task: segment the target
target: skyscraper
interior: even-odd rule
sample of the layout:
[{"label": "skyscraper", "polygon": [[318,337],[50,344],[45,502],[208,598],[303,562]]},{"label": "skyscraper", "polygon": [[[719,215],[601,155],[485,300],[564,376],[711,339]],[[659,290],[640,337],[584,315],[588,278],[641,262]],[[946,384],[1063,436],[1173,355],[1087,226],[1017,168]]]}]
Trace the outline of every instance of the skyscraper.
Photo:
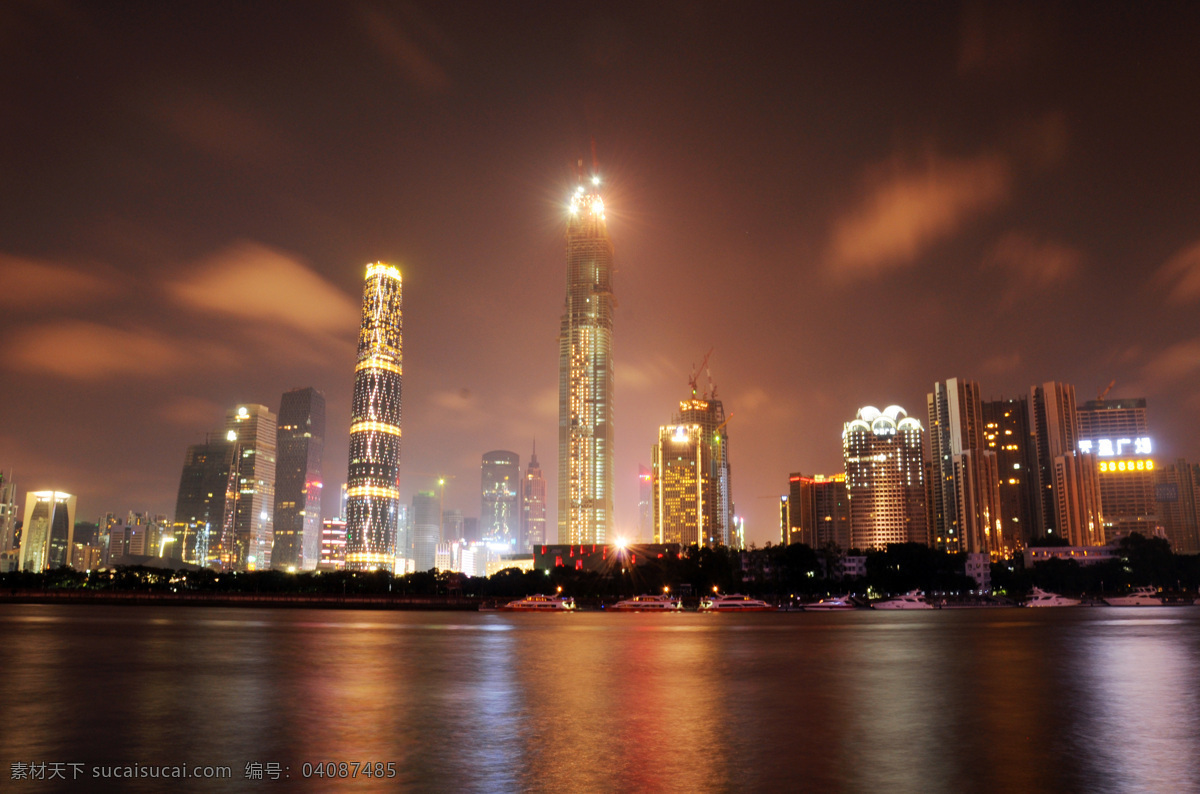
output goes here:
[{"label": "skyscraper", "polygon": [[1055,382],[1031,386],[1029,401],[1030,430],[1033,437],[1036,466],[1035,470],[1038,512],[1036,516],[1040,535],[1054,535],[1076,546],[1102,545],[1105,541],[1100,498],[1097,466],[1093,455],[1078,448],[1079,428],[1073,385]]},{"label": "skyscraper", "polygon": [[[232,476],[236,443],[222,435],[216,438],[209,437],[204,444],[192,445],[187,448],[180,483],[175,512],[173,528],[174,539],[168,557],[201,566],[207,566],[218,558],[223,534],[228,526],[232,544],[232,509],[237,487],[236,477]],[[110,526],[106,520],[101,527],[102,535],[109,537],[108,554],[112,555]]]},{"label": "skyscraper", "polygon": [[584,186],[580,162],[580,184],[571,199],[566,235],[567,287],[559,341],[558,542],[567,544],[604,543],[611,525],[613,505],[613,295],[612,285],[613,247],[607,233],[605,207],[598,188],[599,178],[594,175],[589,186]]},{"label": "skyscraper", "polygon": [[996,557],[1007,556],[1016,550],[1012,539],[1001,535],[1004,528],[1000,514],[999,477],[996,452],[986,448],[978,382],[952,379],[934,384],[934,391],[927,395],[931,473],[935,479],[930,488],[932,502],[928,506],[933,546],[949,552],[988,553]]},{"label": "skyscraper", "polygon": [[419,572],[428,571],[435,566],[437,545],[441,542],[440,531],[440,501],[437,494],[432,491],[426,491],[413,494],[412,507],[412,519],[410,528],[412,556],[415,562],[415,570]]},{"label": "skyscraper", "polygon": [[70,565],[74,541],[76,497],[70,494],[54,491],[27,492],[19,555],[18,571],[40,572]]},{"label": "skyscraper", "polygon": [[700,425],[680,425],[660,426],[658,441],[652,449],[652,468],[654,503],[654,542],[690,545],[705,545],[709,536],[705,520],[708,512],[705,503],[707,462],[704,458],[707,446]]},{"label": "skyscraper", "polygon": [[1190,463],[1185,459],[1178,459],[1172,463],[1154,468],[1157,508],[1160,522],[1174,552],[1186,554],[1200,553],[1200,464]]},{"label": "skyscraper", "polygon": [[1034,473],[1037,458],[1033,455],[1033,439],[1030,432],[1027,397],[1001,399],[982,402],[981,409],[984,425],[984,442],[987,449],[996,453],[999,478],[1000,517],[1004,527],[1002,534],[1020,547],[1027,546],[1036,532],[1035,507],[1036,488]]},{"label": "skyscraper", "polygon": [[347,496],[346,568],[351,570],[392,569],[395,563],[399,512],[399,467],[401,447],[402,347],[402,277],[396,268],[382,263],[367,266],[352,408]]},{"label": "skyscraper", "polygon": [[517,550],[520,516],[518,493],[520,478],[519,456],[513,452],[502,450],[493,450],[482,455],[481,472],[481,522],[484,541],[491,544],[502,544],[508,547],[510,554]]},{"label": "skyscraper", "polygon": [[654,530],[653,515],[653,478],[651,469],[639,464],[638,482],[639,486],[638,517],[636,542],[643,543],[652,542]]},{"label": "skyscraper", "polygon": [[16,487],[13,481],[11,472],[7,474],[0,472],[0,553],[8,552],[17,548],[15,533],[16,505]]},{"label": "skyscraper", "polygon": [[855,419],[844,424],[843,443],[847,492],[850,502],[851,547],[860,550],[881,549],[892,543],[913,542],[928,543],[926,516],[923,449],[924,431],[918,419],[908,416],[903,408],[893,405],[881,412],[872,406],[860,408]]},{"label": "skyscraper", "polygon": [[1154,474],[1153,444],[1150,436],[1144,397],[1089,401],[1078,407],[1079,435],[1078,448],[1095,456],[1098,469],[1100,501],[1105,528],[1106,543],[1136,531],[1148,537],[1154,534],[1159,523]]},{"label": "skyscraper", "polygon": [[538,462],[536,452],[536,443],[521,482],[521,512],[522,542],[520,551],[524,553],[532,551],[535,546],[546,543],[546,519],[547,485]]},{"label": "skyscraper", "polygon": [[850,502],[847,492],[845,474],[806,476],[799,472],[789,475],[789,492],[781,504],[784,529],[783,540],[785,544],[803,543],[813,548],[822,548],[831,543],[843,551],[850,549]]},{"label": "skyscraper", "polygon": [[731,474],[728,453],[728,441],[727,424],[722,402],[706,391],[701,398],[696,398],[696,389],[693,381],[693,398],[680,402],[676,423],[685,425],[694,424],[700,427],[701,442],[706,448],[702,457],[705,468],[703,473],[706,535],[705,543],[709,545],[730,545],[733,520],[733,504],[731,494]]},{"label": "skyscraper", "polygon": [[236,442],[237,495],[234,503],[232,556],[223,563],[234,570],[261,570],[269,568],[273,541],[273,526],[277,423],[275,414],[265,405],[244,404],[236,406],[227,413],[225,430],[228,438]]},{"label": "skyscraper", "polygon": [[322,478],[321,463],[325,430],[325,400],[322,393],[310,387],[290,390],[282,395],[278,420],[275,505],[272,568],[279,570],[315,570],[320,555]]}]

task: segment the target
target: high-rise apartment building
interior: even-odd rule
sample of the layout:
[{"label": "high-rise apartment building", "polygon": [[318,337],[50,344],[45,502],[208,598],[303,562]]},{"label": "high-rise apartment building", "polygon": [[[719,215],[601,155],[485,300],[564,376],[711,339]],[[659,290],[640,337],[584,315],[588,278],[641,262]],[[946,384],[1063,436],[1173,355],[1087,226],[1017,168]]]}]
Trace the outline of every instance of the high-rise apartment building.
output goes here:
[{"label": "high-rise apartment building", "polygon": [[813,548],[823,548],[832,543],[844,551],[850,547],[850,503],[844,474],[806,476],[799,472],[789,475],[789,493],[781,503],[781,517],[785,531],[783,538],[784,544],[802,543]]},{"label": "high-rise apartment building", "polygon": [[1022,397],[1013,399],[1001,399],[982,402],[981,409],[984,425],[984,442],[987,450],[996,453],[1000,502],[999,514],[1003,525],[1002,536],[1013,541],[1018,549],[1027,546],[1036,532],[1034,500],[1036,496],[1034,473],[1036,458],[1032,457],[1033,441],[1029,426],[1027,398]]},{"label": "high-rise apartment building", "polygon": [[227,413],[225,428],[227,437],[236,444],[237,491],[234,506],[234,544],[231,558],[222,561],[226,567],[236,570],[260,570],[269,568],[273,541],[273,520],[275,496],[276,441],[277,423],[275,414],[266,406],[251,404],[237,405]]},{"label": "high-rise apartment building", "polygon": [[593,177],[590,184],[583,185],[582,164],[580,185],[571,199],[566,235],[567,289],[559,339],[558,540],[562,544],[605,543],[613,521],[613,406],[614,384],[613,361],[613,246],[608,236],[604,203],[599,191],[599,177]]},{"label": "high-rise apartment building", "polygon": [[986,447],[978,382],[953,379],[935,383],[933,392],[927,394],[929,459],[934,480],[930,485],[931,502],[928,506],[932,546],[953,553],[988,553],[994,558],[1010,556],[1016,549],[1014,539],[1003,534],[1004,526],[1001,519],[997,453]]},{"label": "high-rise apartment building", "polygon": [[347,514],[346,567],[352,570],[393,569],[396,560],[399,511],[399,469],[401,450],[402,348],[402,285],[400,271],[381,262],[367,266],[357,358],[350,433],[350,456],[347,483]]},{"label": "high-rise apartment building", "polygon": [[1032,435],[1036,465],[1035,470],[1038,513],[1037,517],[1039,534],[1056,536],[1075,546],[1103,545],[1105,541],[1096,461],[1093,455],[1078,448],[1080,439],[1074,387],[1068,384],[1048,382],[1031,387],[1029,399],[1030,431]]},{"label": "high-rise apartment building", "polygon": [[637,536],[636,541],[640,543],[648,543],[652,541],[654,531],[653,512],[653,477],[651,469],[639,464],[638,482],[639,490]]},{"label": "high-rise apartment building", "polygon": [[71,494],[55,491],[27,492],[26,498],[18,565],[19,571],[40,572],[70,565],[73,551],[76,497]]},{"label": "high-rise apartment building", "polygon": [[441,523],[441,537],[447,542],[460,540],[463,538],[464,526],[464,516],[461,510],[455,509],[443,509]]},{"label": "high-rise apartment building", "polygon": [[338,518],[323,519],[322,525],[321,540],[317,570],[322,571],[334,571],[345,568],[346,520]]},{"label": "high-rise apartment building", "polygon": [[850,501],[851,547],[858,550],[881,549],[892,543],[915,542],[928,543],[924,470],[924,431],[918,419],[908,416],[903,408],[892,404],[881,412],[871,405],[859,409],[855,419],[844,424],[843,445],[847,493]]},{"label": "high-rise apartment building", "polygon": [[522,540],[520,552],[530,554],[535,546],[546,543],[547,484],[537,459],[535,444],[520,487]]},{"label": "high-rise apartment building", "polygon": [[493,450],[482,455],[481,472],[481,524],[485,543],[507,546],[511,554],[517,550],[520,532],[520,502],[518,494],[520,481],[519,456],[513,452],[502,450]]},{"label": "high-rise apartment building", "polygon": [[1200,464],[1189,463],[1186,459],[1179,459],[1170,464],[1154,468],[1157,509],[1159,520],[1174,553],[1200,554]]},{"label": "high-rise apartment building", "polygon": [[[232,509],[237,490],[237,477],[233,466],[236,443],[223,434],[215,438],[210,436],[205,443],[188,446],[182,471],[173,524],[174,539],[167,557],[205,567],[219,559],[222,537],[226,534],[232,547]],[[110,524],[102,519],[101,536],[108,537],[106,558],[112,559]]]},{"label": "high-rise apartment building", "polygon": [[1077,409],[1079,428],[1078,450],[1094,455],[1098,471],[1100,503],[1103,517],[1105,540],[1109,542],[1136,531],[1148,537],[1154,535],[1158,524],[1152,440],[1149,431],[1144,398],[1087,401]]},{"label": "high-rise apartment building", "polygon": [[437,494],[430,490],[413,494],[410,527],[412,558],[415,562],[415,570],[419,572],[428,571],[435,566],[437,545],[441,542],[440,531],[440,501]]},{"label": "high-rise apartment building", "polygon": [[322,479],[321,464],[325,431],[325,399],[322,393],[310,387],[291,390],[282,394],[277,429],[277,449],[273,543],[271,567],[277,570],[315,570],[320,556]]}]

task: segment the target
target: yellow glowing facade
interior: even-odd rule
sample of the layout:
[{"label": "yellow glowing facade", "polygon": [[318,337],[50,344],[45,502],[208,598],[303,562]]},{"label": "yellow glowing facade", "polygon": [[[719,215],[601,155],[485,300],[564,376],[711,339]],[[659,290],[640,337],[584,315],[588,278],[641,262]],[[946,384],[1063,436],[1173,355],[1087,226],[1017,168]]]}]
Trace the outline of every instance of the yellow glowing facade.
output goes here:
[{"label": "yellow glowing facade", "polygon": [[559,381],[558,542],[566,544],[604,543],[612,523],[613,497],[613,337],[612,330],[613,296],[612,288],[613,248],[607,233],[605,209],[597,188],[589,192],[581,184],[572,198],[567,227],[567,292],[559,339]]},{"label": "yellow glowing facade", "polygon": [[660,427],[658,443],[652,448],[652,470],[654,543],[705,544],[709,531],[705,520],[709,512],[706,497],[712,495],[711,479],[708,475],[708,452],[711,447],[700,424],[681,424]]},{"label": "yellow glowing facade", "polygon": [[352,570],[391,569],[396,555],[399,509],[398,481],[401,446],[402,352],[402,281],[398,268],[382,263],[367,265],[353,399],[346,513],[346,568]]}]

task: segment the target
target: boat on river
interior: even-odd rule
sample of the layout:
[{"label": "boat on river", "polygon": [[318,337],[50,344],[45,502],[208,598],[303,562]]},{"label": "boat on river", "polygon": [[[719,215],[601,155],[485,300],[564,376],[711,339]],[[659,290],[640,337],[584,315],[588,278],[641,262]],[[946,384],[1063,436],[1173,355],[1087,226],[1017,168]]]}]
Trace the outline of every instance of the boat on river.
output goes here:
[{"label": "boat on river", "polygon": [[715,594],[713,596],[702,599],[699,606],[699,612],[754,612],[777,611],[777,607],[760,600],[741,594],[729,594],[725,595]]},{"label": "boat on river", "polygon": [[608,609],[613,611],[628,612],[678,612],[682,610],[680,599],[664,594],[662,595],[640,595],[620,601]]},{"label": "boat on river", "polygon": [[1034,587],[1031,592],[1029,598],[1023,605],[1027,607],[1060,607],[1077,606],[1081,603],[1080,599],[1066,597]]},{"label": "boat on river", "polygon": [[533,595],[508,603],[501,608],[506,611],[560,612],[573,612],[577,608],[574,599],[570,597],[543,595]]},{"label": "boat on river", "polygon": [[1153,587],[1140,587],[1135,589],[1129,594],[1122,596],[1107,597],[1102,600],[1109,606],[1162,606],[1164,602],[1162,598]]},{"label": "boat on river", "polygon": [[833,597],[824,598],[816,602],[805,604],[803,606],[804,611],[836,611],[851,610],[859,608],[857,604],[848,596],[831,596]]},{"label": "boat on river", "polygon": [[935,609],[934,605],[929,602],[919,590],[913,590],[908,593],[881,600],[871,604],[871,608],[883,610],[914,610]]}]

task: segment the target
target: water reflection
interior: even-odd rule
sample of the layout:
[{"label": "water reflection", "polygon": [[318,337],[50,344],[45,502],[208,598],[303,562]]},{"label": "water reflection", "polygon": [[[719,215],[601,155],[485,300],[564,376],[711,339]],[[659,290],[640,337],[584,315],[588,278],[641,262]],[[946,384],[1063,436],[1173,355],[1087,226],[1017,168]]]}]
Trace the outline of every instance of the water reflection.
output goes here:
[{"label": "water reflection", "polygon": [[[246,762],[275,763],[297,781],[306,762],[393,762],[397,777],[344,784],[356,791],[922,791],[1200,791],[1200,609],[1135,611],[1084,610],[756,615],[530,615],[74,606],[0,606],[0,665],[7,687],[0,761],[230,764],[233,782],[186,781],[181,790],[214,791],[240,787]],[[144,781],[128,789],[153,792],[161,787]]]}]

